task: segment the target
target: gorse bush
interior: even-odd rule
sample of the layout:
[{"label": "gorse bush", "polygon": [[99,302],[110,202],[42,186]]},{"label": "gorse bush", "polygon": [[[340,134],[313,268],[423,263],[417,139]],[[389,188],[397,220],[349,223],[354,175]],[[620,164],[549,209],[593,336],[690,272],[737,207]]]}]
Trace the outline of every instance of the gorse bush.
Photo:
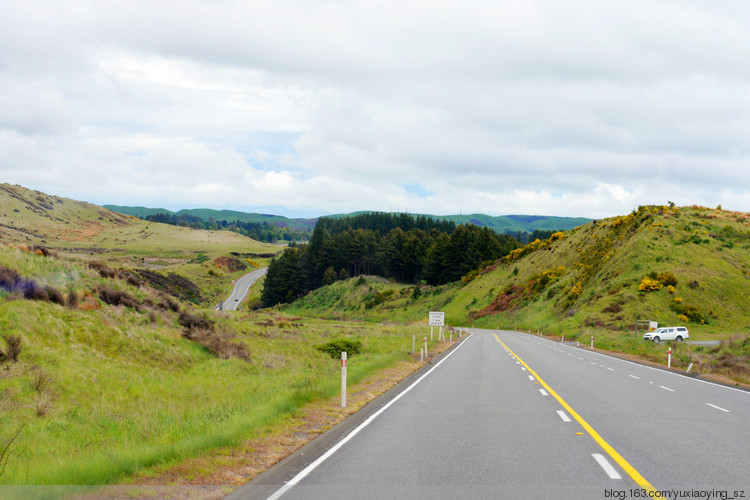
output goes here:
[{"label": "gorse bush", "polygon": [[362,352],[363,348],[362,342],[357,339],[336,339],[315,347],[316,349],[327,354],[332,358],[339,359],[342,352],[347,352],[347,356],[351,356]]}]

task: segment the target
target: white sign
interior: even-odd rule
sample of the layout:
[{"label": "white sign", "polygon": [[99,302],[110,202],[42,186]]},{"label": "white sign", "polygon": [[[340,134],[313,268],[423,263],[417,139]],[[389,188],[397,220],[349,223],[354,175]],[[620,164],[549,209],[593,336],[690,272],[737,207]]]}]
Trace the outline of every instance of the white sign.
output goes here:
[{"label": "white sign", "polygon": [[438,312],[430,311],[429,314],[429,326],[444,326],[445,322],[445,312]]}]

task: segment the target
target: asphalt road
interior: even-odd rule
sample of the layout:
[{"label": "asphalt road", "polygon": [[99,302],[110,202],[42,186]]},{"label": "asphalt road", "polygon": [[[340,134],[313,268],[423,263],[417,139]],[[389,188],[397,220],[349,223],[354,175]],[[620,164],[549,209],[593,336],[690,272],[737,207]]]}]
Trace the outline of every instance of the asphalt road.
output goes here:
[{"label": "asphalt road", "polygon": [[595,353],[521,333],[474,330],[475,334],[441,360],[420,382],[405,391],[403,384],[384,397],[390,405],[367,420],[359,419],[331,432],[335,437],[315,441],[230,496],[234,498],[322,499],[327,498],[537,498],[552,499],[649,498],[663,490],[663,498],[750,498],[750,393]]},{"label": "asphalt road", "polygon": [[238,306],[246,296],[250,287],[262,276],[266,274],[268,268],[261,268],[245,275],[238,279],[231,294],[228,299],[221,304],[214,307],[213,309],[217,310],[221,308],[224,310],[236,310]]}]

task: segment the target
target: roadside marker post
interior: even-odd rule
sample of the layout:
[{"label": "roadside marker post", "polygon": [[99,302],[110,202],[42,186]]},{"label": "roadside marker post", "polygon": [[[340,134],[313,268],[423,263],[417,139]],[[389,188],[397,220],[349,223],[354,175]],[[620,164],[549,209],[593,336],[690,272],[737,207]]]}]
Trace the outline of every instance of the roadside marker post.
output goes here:
[{"label": "roadside marker post", "polygon": [[594,338],[595,337],[591,336],[591,349],[593,349],[594,345]]},{"label": "roadside marker post", "polygon": [[563,331],[561,339],[561,343],[564,343],[564,337],[565,335]]},{"label": "roadside marker post", "polygon": [[427,345],[427,339],[428,338],[424,337],[424,348],[425,358],[426,358],[428,354]]},{"label": "roadside marker post", "polygon": [[453,333],[451,330],[450,337],[450,342],[452,342],[452,339]]},{"label": "roadside marker post", "polygon": [[671,359],[672,351],[671,347],[669,347],[668,352],[668,368],[671,368]]},{"label": "roadside marker post", "polygon": [[341,356],[341,408],[346,407],[346,403],[347,369],[347,352],[342,351]]},{"label": "roadside marker post", "polygon": [[421,346],[420,348],[420,361],[423,361],[424,359],[424,350]]}]

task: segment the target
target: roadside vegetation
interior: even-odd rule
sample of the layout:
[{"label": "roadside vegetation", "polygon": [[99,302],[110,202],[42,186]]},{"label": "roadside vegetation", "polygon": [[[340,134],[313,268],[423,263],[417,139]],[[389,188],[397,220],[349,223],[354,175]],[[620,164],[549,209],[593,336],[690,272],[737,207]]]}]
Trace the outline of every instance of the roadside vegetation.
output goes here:
[{"label": "roadside vegetation", "polygon": [[39,290],[57,289],[63,300],[24,295],[23,289],[3,286],[0,292],[0,352],[0,443],[7,443],[1,467],[1,484],[101,484],[116,481],[152,465],[172,463],[220,447],[231,446],[296,413],[307,403],[332,397],[338,392],[339,364],[318,348],[332,341],[359,347],[348,368],[351,384],[398,362],[411,362],[411,336],[419,327],[309,319],[285,314],[259,312],[251,315],[200,312],[187,303],[133,280],[130,272],[113,272],[50,256],[46,257],[15,246],[0,246],[0,266],[37,285]]}]

